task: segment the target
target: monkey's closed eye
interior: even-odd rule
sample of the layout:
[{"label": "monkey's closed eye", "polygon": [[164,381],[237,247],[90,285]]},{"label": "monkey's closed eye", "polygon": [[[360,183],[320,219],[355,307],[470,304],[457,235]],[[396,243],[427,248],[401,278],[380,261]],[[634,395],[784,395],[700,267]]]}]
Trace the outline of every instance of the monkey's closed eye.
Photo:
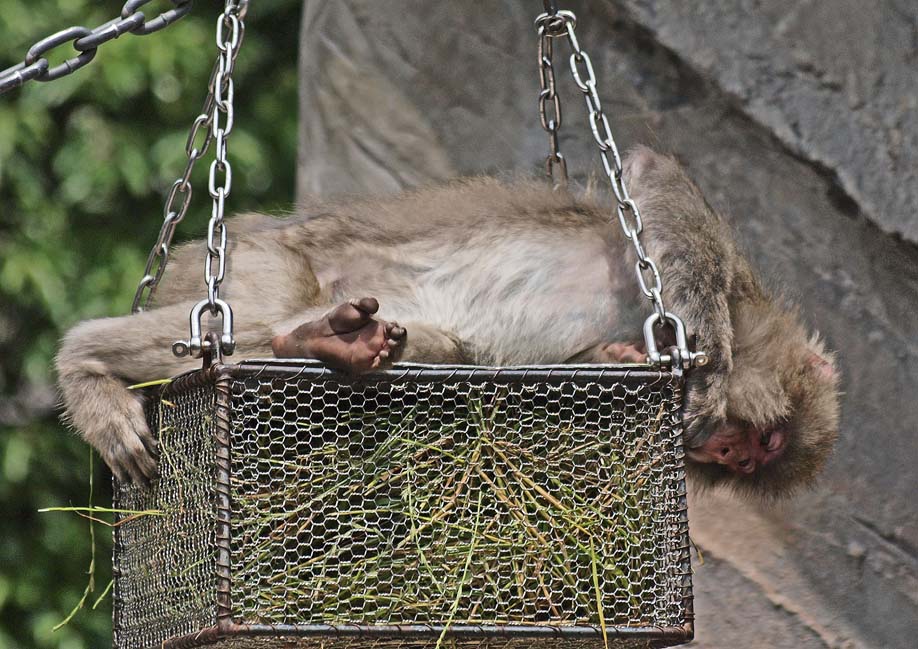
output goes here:
[{"label": "monkey's closed eye", "polygon": [[779,450],[784,446],[785,440],[785,436],[783,431],[780,426],[773,426],[761,432],[760,439],[761,447],[767,452],[771,453]]}]

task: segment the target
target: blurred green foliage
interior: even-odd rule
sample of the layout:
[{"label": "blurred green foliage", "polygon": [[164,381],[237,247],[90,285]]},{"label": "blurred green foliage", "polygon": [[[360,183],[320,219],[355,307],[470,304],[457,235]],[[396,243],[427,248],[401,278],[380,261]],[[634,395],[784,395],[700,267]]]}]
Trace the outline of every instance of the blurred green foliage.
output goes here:
[{"label": "blurred green foliage", "polygon": [[[199,1],[189,16],[165,30],[146,37],[126,35],[101,47],[95,60],[79,72],[49,84],[33,83],[0,97],[0,513],[0,649],[97,649],[111,644],[111,602],[106,598],[96,610],[82,610],[60,631],[51,632],[79,600],[86,585],[90,555],[88,521],[68,513],[36,513],[40,507],[86,505],[88,495],[89,450],[59,423],[53,407],[52,357],[62,332],[83,318],[127,313],[148,250],[159,229],[165,192],[183,169],[186,132],[202,103],[216,50],[213,30],[221,2]],[[236,126],[228,146],[235,174],[229,210],[285,208],[292,202],[295,170],[297,84],[296,61],[300,0],[256,0],[252,4],[236,75]],[[0,16],[0,70],[20,60],[33,41],[69,25],[96,26],[120,13],[121,0],[3,0]],[[188,218],[181,224],[178,239],[202,235],[209,215],[206,189],[207,156],[194,173],[195,195]],[[99,561],[92,604],[110,579],[111,530],[96,524]],[[110,496],[108,472],[96,462],[96,504],[107,504]],[[148,17],[171,6],[167,0],[158,0],[143,8]],[[51,53],[52,65],[73,53],[64,45]]]}]

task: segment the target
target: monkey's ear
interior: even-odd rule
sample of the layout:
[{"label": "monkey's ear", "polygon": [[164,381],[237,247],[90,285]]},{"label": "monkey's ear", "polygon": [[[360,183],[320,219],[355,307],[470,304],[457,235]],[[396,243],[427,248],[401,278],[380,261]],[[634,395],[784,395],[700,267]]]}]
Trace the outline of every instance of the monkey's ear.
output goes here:
[{"label": "monkey's ear", "polygon": [[838,375],[833,362],[816,352],[808,352],[806,362],[808,367],[812,368],[818,378],[827,382],[834,382],[838,377]]}]

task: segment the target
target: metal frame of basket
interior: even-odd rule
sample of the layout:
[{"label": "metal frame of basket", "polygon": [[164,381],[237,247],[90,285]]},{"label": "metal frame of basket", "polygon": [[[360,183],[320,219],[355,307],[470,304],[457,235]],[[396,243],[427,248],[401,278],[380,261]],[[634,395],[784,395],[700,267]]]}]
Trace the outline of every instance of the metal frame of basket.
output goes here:
[{"label": "metal frame of basket", "polygon": [[[312,362],[267,360],[214,366],[179,377],[149,400],[150,421],[163,443],[162,476],[150,492],[119,484],[116,495],[115,562],[115,648],[126,649],[197,647],[349,647],[496,646],[668,646],[689,641],[694,633],[681,426],[682,375],[645,366],[561,366],[506,368],[407,365],[355,379]],[[413,532],[435,517],[419,503],[425,487],[433,497],[454,472],[443,463],[464,463],[473,442],[517,455],[475,468],[482,477],[470,485],[453,512],[428,536]],[[468,542],[475,497],[491,526],[479,538],[506,538],[514,542],[469,552],[461,580],[457,578],[460,560],[442,564],[424,556],[419,539],[435,549]],[[456,412],[470,412],[472,403],[489,405],[492,423],[471,427]],[[452,587],[437,606],[414,601],[420,593],[438,597],[427,572]],[[385,495],[353,487],[378,483],[385,471],[390,475]],[[494,489],[516,490],[516,505],[493,497]],[[348,572],[375,553],[381,558],[363,573]],[[543,542],[529,545],[527,533],[559,547],[564,560]],[[384,610],[377,601],[401,597],[404,604]],[[620,496],[607,496],[599,481],[614,483]],[[541,561],[550,564],[547,577],[533,575]],[[327,523],[360,514],[360,524]],[[566,555],[587,543],[595,554]],[[360,592],[350,600],[340,593],[350,585]],[[509,584],[518,583],[519,597],[506,595]],[[623,542],[618,529],[632,530]]]}]

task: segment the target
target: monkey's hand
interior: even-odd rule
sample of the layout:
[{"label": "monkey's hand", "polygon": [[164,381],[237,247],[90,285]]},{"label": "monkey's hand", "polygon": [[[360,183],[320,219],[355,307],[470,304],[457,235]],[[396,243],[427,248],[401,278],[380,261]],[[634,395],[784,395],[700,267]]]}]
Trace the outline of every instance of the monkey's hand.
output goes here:
[{"label": "monkey's hand", "polygon": [[67,386],[72,390],[77,389],[83,394],[81,399],[69,399],[69,416],[73,424],[99,453],[119,481],[136,483],[146,487],[157,474],[156,461],[158,445],[147,424],[140,398],[126,389],[122,383],[113,377],[84,377],[80,384]]},{"label": "monkey's hand", "polygon": [[715,362],[701,368],[694,368],[689,371],[686,382],[684,432],[685,445],[689,448],[696,448],[704,444],[713,433],[721,428],[726,420],[727,402],[727,387],[728,369]]}]

